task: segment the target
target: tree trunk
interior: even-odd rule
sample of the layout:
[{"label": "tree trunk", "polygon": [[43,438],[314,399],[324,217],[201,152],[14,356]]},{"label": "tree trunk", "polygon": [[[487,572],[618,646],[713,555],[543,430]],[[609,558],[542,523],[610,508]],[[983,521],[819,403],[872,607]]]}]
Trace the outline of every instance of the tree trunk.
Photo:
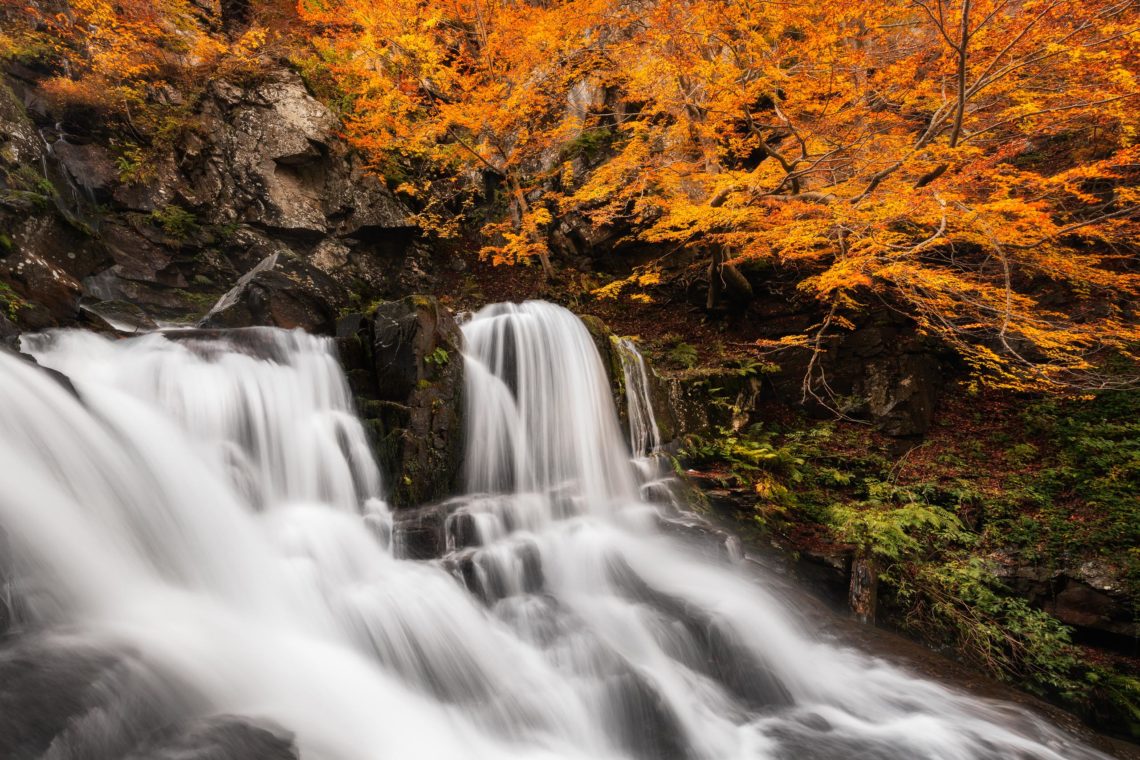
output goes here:
[{"label": "tree trunk", "polygon": [[[519,221],[520,227],[526,214],[529,210],[529,204],[520,186],[512,177],[509,180],[511,190],[518,206],[520,216]],[[545,246],[541,246],[538,255],[545,277],[549,280],[554,278],[555,272]]]},{"label": "tree trunk", "polygon": [[722,281],[722,272],[724,256],[723,248],[719,245],[713,247],[712,259],[708,269],[708,286],[706,304],[706,309],[711,311],[718,305],[723,288]]}]

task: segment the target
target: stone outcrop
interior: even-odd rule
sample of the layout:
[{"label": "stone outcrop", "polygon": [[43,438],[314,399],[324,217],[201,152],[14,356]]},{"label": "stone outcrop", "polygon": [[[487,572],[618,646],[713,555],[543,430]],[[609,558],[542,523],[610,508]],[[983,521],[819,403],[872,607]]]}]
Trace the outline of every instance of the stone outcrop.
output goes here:
[{"label": "stone outcrop", "polygon": [[334,331],[338,312],[346,304],[347,294],[338,283],[322,271],[308,264],[294,253],[284,248],[269,255],[239,279],[236,285],[222,297],[200,322],[201,327],[225,328],[267,325],[290,329],[301,328],[313,333],[330,333]]},{"label": "stone outcrop", "polygon": [[[102,140],[83,138],[63,132],[38,91],[39,82],[30,71],[0,89],[0,298],[15,323],[24,330],[86,322],[106,330],[97,303],[109,301],[130,302],[141,309],[143,319],[194,323],[210,312],[209,325],[278,324],[330,332],[353,291],[393,297],[405,292],[412,272],[423,286],[430,285],[431,257],[412,244],[414,229],[409,212],[339,136],[336,116],[310,94],[297,73],[278,67],[251,84],[211,81],[182,134],[167,148],[149,153],[143,163],[131,167]],[[226,294],[225,309],[212,307]]]},{"label": "stone outcrop", "polygon": [[363,417],[373,439],[391,503],[397,507],[417,506],[446,498],[454,493],[460,475],[463,438],[463,381],[462,336],[450,312],[433,297],[410,296],[398,301],[380,303],[370,315],[353,314],[341,320],[337,327],[338,344]]},{"label": "stone outcrop", "polygon": [[[624,430],[628,427],[628,411],[622,355],[618,343],[619,337],[600,319],[590,314],[580,317],[593,339],[608,375],[619,419]],[[649,393],[662,441],[666,448],[674,447],[681,435],[686,430],[676,417],[676,408],[668,397],[673,384],[658,373],[649,359],[645,358]]]},{"label": "stone outcrop", "polygon": [[1103,559],[1094,559],[1066,569],[1048,569],[1016,564],[1000,566],[1000,575],[1009,587],[1036,607],[1043,609],[1077,630],[1100,646],[1105,646],[1134,655],[1140,636],[1140,621],[1124,582],[1124,574],[1119,564]]}]

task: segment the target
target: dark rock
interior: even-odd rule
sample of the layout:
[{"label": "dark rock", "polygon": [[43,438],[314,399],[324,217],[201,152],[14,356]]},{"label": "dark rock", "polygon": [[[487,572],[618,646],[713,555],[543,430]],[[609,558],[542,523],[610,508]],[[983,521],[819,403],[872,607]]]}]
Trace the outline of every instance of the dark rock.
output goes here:
[{"label": "dark rock", "polygon": [[81,280],[106,268],[115,262],[97,240],[66,223],[58,216],[47,214],[36,214],[23,219],[13,227],[10,233],[14,250],[33,252],[77,280]]},{"label": "dark rock", "polygon": [[[623,427],[628,426],[628,403],[625,384],[622,349],[619,343],[619,338],[598,316],[584,315],[581,320],[594,341],[609,378],[619,418]],[[646,367],[650,398],[657,421],[663,445],[667,448],[679,438],[680,433],[673,407],[669,400],[669,389],[671,384],[658,373],[649,358],[643,356]]]},{"label": "dark rock", "polygon": [[87,319],[103,329],[115,332],[128,334],[144,332],[157,329],[158,325],[146,312],[134,303],[113,300],[111,301],[89,301],[81,303],[80,308]]},{"label": "dark rock", "polygon": [[443,505],[431,505],[423,507],[397,511],[393,527],[393,545],[396,555],[402,559],[423,560],[433,559],[443,556],[447,550],[445,526],[447,517],[447,508]]},{"label": "dark rock", "polygon": [[457,484],[463,443],[462,408],[463,375],[462,336],[451,314],[432,297],[415,296],[378,305],[369,327],[377,404],[365,415],[379,422],[378,458],[388,478],[390,501],[396,506],[409,506],[439,500],[451,494]]},{"label": "dark rock", "polygon": [[12,554],[10,541],[6,530],[0,525],[0,638],[4,637],[8,632],[13,624],[15,615],[14,603],[12,590],[13,572],[11,565]]},{"label": "dark rock", "polygon": [[[215,324],[272,323],[330,331],[349,289],[389,295],[435,286],[431,256],[407,255],[416,228],[407,209],[339,135],[336,116],[310,94],[298,74],[284,67],[271,68],[253,84],[214,80],[190,114],[198,127],[181,135],[170,149],[146,155],[145,162],[122,177],[105,142],[66,134],[57,126],[66,119],[39,95],[42,74],[16,66],[25,75],[0,91],[0,259],[0,277],[23,301],[17,324],[34,329],[72,323],[79,316],[77,299],[133,302],[158,319],[185,322],[201,319],[233,281],[285,247],[309,268],[277,265],[272,272],[259,272],[238,312],[210,316]],[[186,215],[188,229],[171,231],[149,214],[178,207]],[[159,95],[179,103],[180,92],[168,86]],[[28,102],[40,103],[34,122]]]},{"label": "dark rock", "polygon": [[869,361],[864,365],[864,378],[855,388],[864,397],[870,415],[887,435],[899,437],[922,435],[929,430],[942,381],[940,360],[930,354],[905,353],[897,356],[887,356]]},{"label": "dark rock", "polygon": [[82,289],[80,283],[63,269],[32,250],[24,249],[0,261],[0,279],[10,283],[13,290],[24,302],[18,311],[21,324],[32,329],[37,329],[54,326],[72,321],[79,314],[79,302]]},{"label": "dark rock", "polygon": [[224,295],[200,322],[200,327],[220,327],[273,326],[288,328],[302,328],[310,332],[330,334],[335,331],[336,317],[348,297],[339,284],[286,249],[282,248],[266,257],[238,280],[237,285]]},{"label": "dark rock", "polygon": [[0,345],[10,350],[15,351],[19,351],[19,340],[20,330],[9,318],[6,314],[0,312]]},{"label": "dark rock", "polygon": [[297,760],[299,754],[290,735],[275,727],[263,727],[241,717],[221,716],[196,722],[134,751],[124,760]]},{"label": "dark rock", "polygon": [[51,144],[51,153],[66,171],[72,183],[84,189],[94,200],[102,202],[110,199],[112,186],[117,182],[118,173],[110,154],[105,148],[96,144],[74,144],[65,139],[60,139]]},{"label": "dark rock", "polygon": [[459,550],[480,545],[477,526],[474,515],[466,511],[461,510],[449,516],[445,525],[448,547],[453,550]]},{"label": "dark rock", "polygon": [[1140,622],[1125,584],[1123,570],[1118,564],[1102,559],[1095,559],[1070,568],[1055,570],[1014,563],[998,565],[998,574],[1014,592],[1075,628],[1080,636],[1097,645],[1134,655],[1140,636]]},{"label": "dark rock", "polygon": [[22,636],[0,649],[0,756],[10,760],[34,760],[43,756],[172,760],[287,760],[298,757],[290,736],[242,717],[221,716],[185,721],[198,710],[181,693],[179,686],[125,651],[79,643],[75,637]]}]

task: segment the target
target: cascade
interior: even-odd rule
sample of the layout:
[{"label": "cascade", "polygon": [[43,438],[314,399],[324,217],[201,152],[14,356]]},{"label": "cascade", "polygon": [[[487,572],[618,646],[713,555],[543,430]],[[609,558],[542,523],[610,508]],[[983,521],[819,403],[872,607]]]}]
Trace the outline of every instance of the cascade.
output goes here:
[{"label": "cascade", "polygon": [[634,342],[628,338],[620,338],[614,343],[621,362],[629,423],[629,437],[630,447],[635,458],[642,459],[659,450],[662,444],[659,428],[651,400],[649,380],[645,360]]},{"label": "cascade", "polygon": [[[27,632],[47,651],[100,655],[123,663],[103,687],[104,702],[59,729],[51,757],[145,757],[156,725],[199,724],[235,715],[292,738],[301,757],[328,760],[376,758],[688,758],[776,760],[849,756],[890,760],[1091,760],[1102,757],[1030,712],[947,689],[812,630],[783,599],[726,557],[717,559],[660,529],[663,507],[644,498],[644,477],[632,462],[659,447],[640,356],[625,365],[632,434],[622,435],[601,359],[587,331],[572,313],[544,302],[487,307],[465,323],[467,423],[466,494],[448,503],[448,553],[434,562],[400,560],[386,536],[394,518],[381,499],[383,487],[329,341],[273,329],[151,334],[119,341],[72,330],[25,337],[24,350],[71,379],[75,393],[20,358],[0,352],[0,460],[10,474],[0,492],[0,522],[16,550],[12,586],[26,608]],[[39,757],[18,752],[0,730],[0,757]],[[15,656],[0,646],[0,677]]]}]

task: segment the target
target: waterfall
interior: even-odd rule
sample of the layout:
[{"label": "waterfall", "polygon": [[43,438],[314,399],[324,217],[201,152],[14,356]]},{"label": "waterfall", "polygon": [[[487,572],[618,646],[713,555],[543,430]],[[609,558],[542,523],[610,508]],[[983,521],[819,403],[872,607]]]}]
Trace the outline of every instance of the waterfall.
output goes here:
[{"label": "waterfall", "polygon": [[[467,323],[467,494],[439,507],[448,511],[449,553],[432,563],[396,559],[376,524],[393,520],[329,341],[279,329],[154,334],[118,341],[70,330],[28,337],[24,345],[40,363],[69,375],[76,394],[22,359],[0,352],[0,460],[9,474],[0,493],[0,522],[16,549],[12,582],[46,651],[78,658],[94,653],[122,664],[98,685],[102,700],[63,725],[50,757],[146,757],[160,725],[207,726],[232,715],[294,738],[300,757],[326,760],[388,758],[690,758],[768,760],[815,757],[1084,760],[1102,757],[1025,710],[960,694],[811,632],[782,599],[727,560],[717,560],[660,530],[658,509],[641,497],[630,444],[621,433],[602,362],[588,333],[570,312],[545,303],[485,308]],[[17,656],[0,646],[0,705],[22,705],[2,676]],[[0,757],[39,757],[8,745],[10,731],[0,731]]]},{"label": "waterfall", "polygon": [[621,362],[627,407],[630,447],[635,458],[642,459],[659,450],[662,444],[659,429],[651,399],[648,375],[645,360],[634,342],[628,338],[619,338],[614,343]]}]

